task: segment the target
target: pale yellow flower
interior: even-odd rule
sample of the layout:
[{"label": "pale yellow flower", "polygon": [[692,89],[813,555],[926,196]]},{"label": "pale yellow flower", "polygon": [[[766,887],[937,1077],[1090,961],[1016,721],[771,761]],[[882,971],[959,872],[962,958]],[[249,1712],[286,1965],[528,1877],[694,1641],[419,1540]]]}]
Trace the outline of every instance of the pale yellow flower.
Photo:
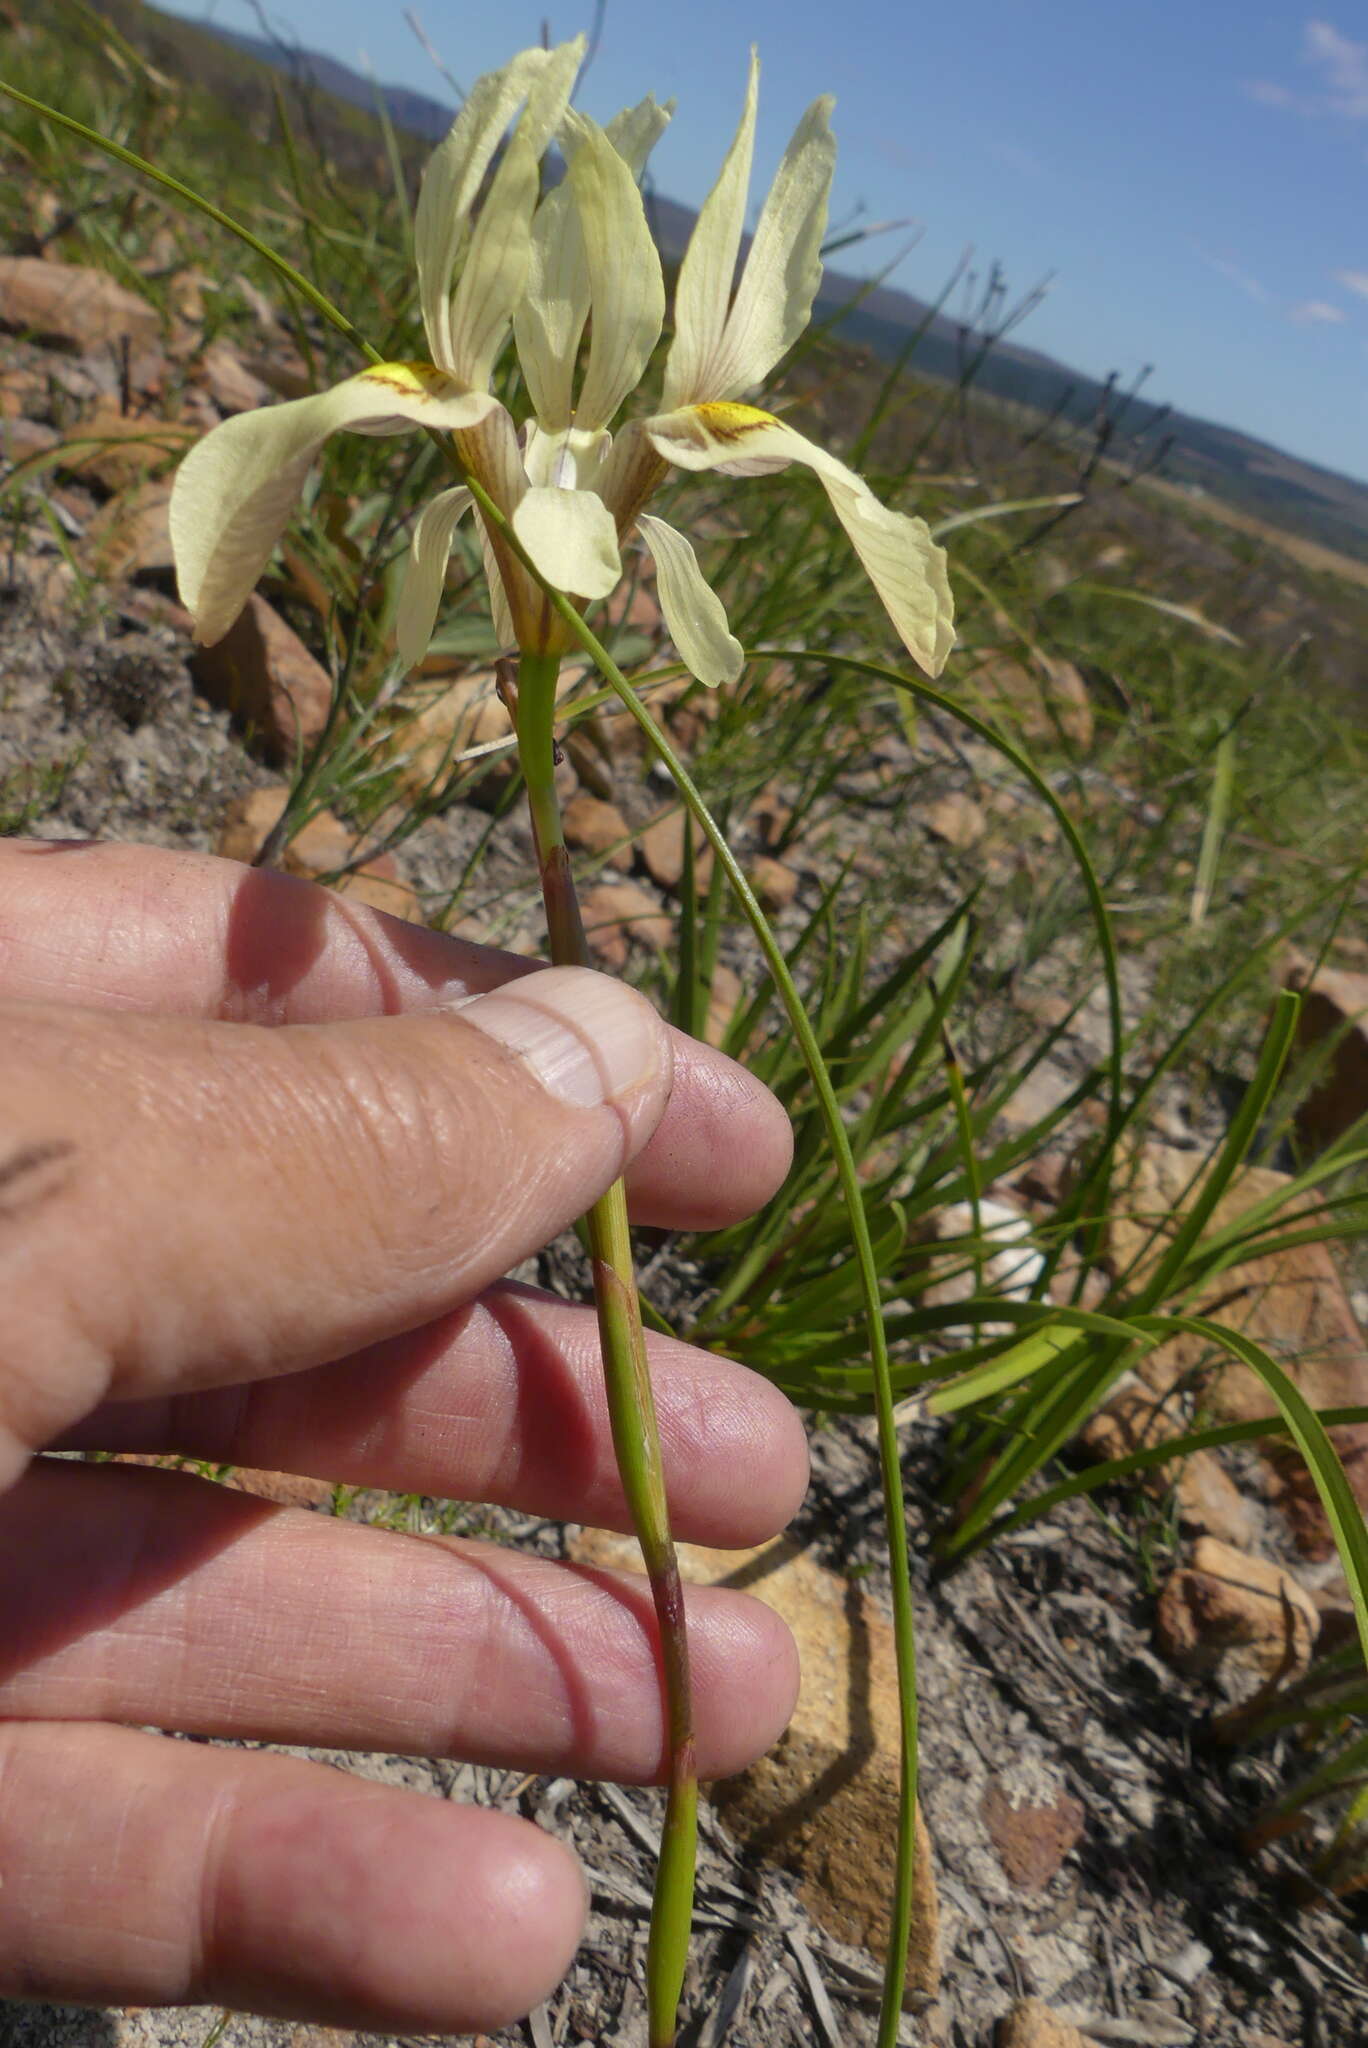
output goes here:
[{"label": "pale yellow flower", "polygon": [[[603,129],[568,107],[581,44],[527,52],[479,84],[425,174],[416,221],[420,301],[433,363],[378,366],[319,396],[229,420],[186,458],[172,500],[172,529],[183,595],[205,641],[224,633],[269,558],[321,443],[334,430],[392,433],[414,424],[451,430],[464,469],[488,492],[543,577],[581,604],[606,596],[622,577],[621,546],[635,534],[653,555],[662,614],[683,663],[708,685],[736,679],[743,654],[685,536],[644,509],[670,468],[750,475],[800,462],[815,471],[907,649],[930,674],[940,673],[954,639],[946,559],[921,520],[883,506],[855,472],[772,414],[745,402],[807,326],[816,292],[834,154],[825,98],[808,110],[782,159],[735,289],[753,150],[758,70],[753,57],[741,125],[697,223],[680,271],[661,411],[611,432],[616,414],[641,381],[664,325],[665,291],[637,180],[670,112],[648,98]],[[417,521],[397,612],[398,652],[408,666],[420,659],[432,635],[456,526],[474,501],[466,486],[433,498]],[[497,530],[480,525],[499,642],[539,654],[564,650],[568,629]],[[520,433],[488,387],[510,324],[532,416]],[[555,136],[567,161],[564,181],[538,199],[540,157]],[[518,106],[522,111],[478,213],[475,197]]]}]

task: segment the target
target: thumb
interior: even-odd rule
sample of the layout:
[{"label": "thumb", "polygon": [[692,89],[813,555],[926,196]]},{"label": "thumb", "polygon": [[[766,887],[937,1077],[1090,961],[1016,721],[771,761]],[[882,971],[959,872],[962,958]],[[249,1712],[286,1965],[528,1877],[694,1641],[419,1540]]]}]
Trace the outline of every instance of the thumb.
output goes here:
[{"label": "thumb", "polygon": [[619,983],[585,969],[541,971],[446,1012],[272,1028],[14,1004],[0,1008],[0,1456],[0,1486],[14,1479],[28,1455],[105,1399],[162,1396],[312,1367],[430,1320],[471,1297],[574,1220],[609,1186],[650,1136],[667,1102],[671,1076],[670,1035],[646,1001]]}]

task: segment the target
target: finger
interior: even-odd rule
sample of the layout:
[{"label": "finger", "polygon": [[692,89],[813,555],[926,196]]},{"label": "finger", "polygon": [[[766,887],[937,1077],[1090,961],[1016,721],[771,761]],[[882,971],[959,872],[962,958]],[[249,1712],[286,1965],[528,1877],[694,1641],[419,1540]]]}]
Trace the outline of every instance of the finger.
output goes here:
[{"label": "finger", "polygon": [[540,2003],[567,1969],[584,1923],[584,1885],[572,1856],[542,1830],[502,1813],[460,1808],[291,1759],[203,1748],[120,1729],[32,1724],[0,1730],[0,1768],[7,1794],[0,1808],[0,1995],[91,2004],[214,2004],[331,2024],[440,2034],[498,2027]]},{"label": "finger", "polygon": [[[325,1516],[275,1507],[183,1473],[41,1460],[0,1504],[0,1553],[31,1558],[30,1568],[0,1588],[0,1716],[149,1723],[199,1734],[442,1756],[533,1771],[634,1782],[660,1781],[669,1765],[651,1597],[645,1578],[582,1569],[482,1542],[408,1538]],[[699,1775],[726,1776],[754,1762],[782,1732],[796,1697],[796,1654],[786,1626],[771,1609],[741,1591],[697,1586],[686,1597]]]},{"label": "finger", "polygon": [[0,1484],[17,1473],[27,1450],[50,1439],[106,1397],[136,1397],[299,1370],[448,1313],[564,1228],[608,1186],[655,1128],[671,1083],[666,1030],[644,999],[604,975],[555,968],[474,1000],[458,1014],[397,1017],[274,1030],[13,1004],[0,1015],[0,1278]]},{"label": "finger", "polygon": [[[595,1311],[508,1282],[445,1319],[329,1366],[236,1388],[219,1389],[148,1403],[108,1403],[60,1441],[59,1448],[190,1456],[210,1463],[272,1470],[444,1499],[487,1501],[552,1518],[626,1530],[631,1527],[613,1447]],[[807,1437],[801,1419],[784,1396],[758,1373],[665,1336],[649,1335],[647,1345],[672,1522],[681,1538],[734,1548],[767,1540],[797,1513],[808,1479]]]},{"label": "finger", "polygon": [[[0,840],[0,997],[266,1024],[325,1022],[438,1007],[536,971],[539,963],[453,938],[367,908],[297,878],[203,855],[127,845]],[[737,1221],[765,1204],[782,1182],[792,1157],[789,1122],[773,1097],[735,1062],[682,1034],[674,1034],[675,1086],[661,1125],[629,1176],[636,1221],[681,1229],[712,1229]]]}]

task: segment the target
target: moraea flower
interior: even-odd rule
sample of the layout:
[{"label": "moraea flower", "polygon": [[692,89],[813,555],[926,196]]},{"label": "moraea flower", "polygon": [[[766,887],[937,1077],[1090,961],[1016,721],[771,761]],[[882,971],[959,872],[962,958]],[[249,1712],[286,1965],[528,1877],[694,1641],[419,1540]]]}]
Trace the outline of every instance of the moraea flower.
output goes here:
[{"label": "moraea flower", "polygon": [[[415,428],[474,429],[500,408],[488,388],[526,282],[541,158],[563,119],[585,46],[582,38],[550,51],[530,49],[479,81],[427,167],[414,221],[421,312],[432,361],[375,365],[322,394],[230,418],[194,447],[180,467],[171,499],[170,526],[181,594],[202,642],[213,643],[229,629],[275,549],[323,443],[338,430],[384,435]],[[520,106],[522,111],[478,209],[475,204],[496,152]]]},{"label": "moraea flower", "polygon": [[[748,476],[801,463],[815,471],[906,647],[929,674],[940,673],[954,639],[946,560],[923,521],[883,506],[855,472],[772,414],[745,402],[806,327],[816,293],[834,154],[826,98],[809,109],[784,154],[735,289],[754,142],[758,68],[753,56],[742,121],[681,265],[661,411],[611,432],[612,420],[644,375],[664,323],[664,283],[637,182],[670,111],[647,98],[603,129],[567,106],[581,44],[528,52],[479,84],[425,174],[416,223],[420,300],[433,363],[380,365],[319,396],[229,420],[186,458],[172,500],[172,529],[183,596],[205,641],[224,633],[267,561],[321,443],[338,428],[387,434],[413,424],[452,430],[460,461],[492,497],[543,577],[581,603],[608,595],[622,576],[621,547],[635,533],[654,557],[662,614],[682,661],[708,685],[736,679],[743,654],[685,536],[644,508],[671,468]],[[408,666],[420,659],[432,634],[455,529],[474,500],[461,486],[432,499],[416,524],[396,619],[399,654]],[[496,529],[480,527],[499,641],[534,653],[562,652],[569,640],[564,623]],[[532,415],[520,433],[488,386],[510,323]],[[567,161],[565,180],[537,201],[538,162],[554,134]],[[475,196],[509,120],[526,103],[476,219]]]}]

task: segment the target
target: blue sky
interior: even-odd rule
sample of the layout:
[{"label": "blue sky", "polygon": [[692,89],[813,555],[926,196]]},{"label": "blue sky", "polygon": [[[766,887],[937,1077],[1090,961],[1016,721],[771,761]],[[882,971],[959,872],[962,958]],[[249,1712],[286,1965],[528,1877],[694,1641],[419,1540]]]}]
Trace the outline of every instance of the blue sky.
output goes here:
[{"label": "blue sky", "polygon": [[[1047,300],[1015,337],[1095,376],[1154,364],[1146,395],[1259,435],[1295,453],[1368,480],[1368,15],[1343,0],[1323,15],[1280,0],[1132,0],[979,0],[971,10],[873,0],[675,0],[608,1],[602,44],[580,102],[601,118],[648,90],[678,98],[678,112],[653,161],[658,189],[693,205],[704,197],[738,114],[748,45],[758,43],[763,67],[755,201],[803,107],[821,91],[835,93],[839,152],[833,219],[863,205],[869,219],[912,216],[921,234],[892,281],[932,299],[968,247],[980,268],[998,259],[1017,292],[1053,275]],[[447,91],[394,0],[262,0],[280,34],[442,99]],[[497,9],[414,1],[431,46],[462,85],[540,36],[546,6],[508,0]],[[159,0],[169,11],[259,33],[248,0]],[[840,267],[873,269],[900,246],[893,236],[839,257]],[[549,17],[557,39],[586,24],[589,7]]]}]

